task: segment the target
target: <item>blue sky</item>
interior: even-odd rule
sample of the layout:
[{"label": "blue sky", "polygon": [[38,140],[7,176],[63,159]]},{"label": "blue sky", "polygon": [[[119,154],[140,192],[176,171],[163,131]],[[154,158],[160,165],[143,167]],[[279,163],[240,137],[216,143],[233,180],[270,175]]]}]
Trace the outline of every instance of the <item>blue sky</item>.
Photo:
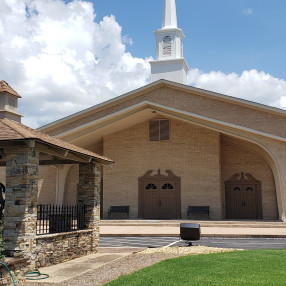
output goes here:
[{"label": "blue sky", "polygon": [[[176,0],[177,8],[178,24],[183,30],[186,37],[184,43],[184,55],[190,67],[196,67],[207,73],[213,70],[219,70],[226,73],[235,72],[240,73],[245,70],[254,69],[262,70],[277,77],[286,79],[286,0],[276,0],[269,1],[261,0]],[[101,19],[106,15],[114,14],[118,22],[123,28],[123,33],[133,39],[133,46],[126,46],[132,54],[139,57],[155,56],[155,40],[153,31],[161,27],[162,11],[162,0],[147,0],[143,1],[125,0],[92,0],[97,14],[97,20]]]},{"label": "blue sky", "polygon": [[[24,115],[23,122],[32,127],[37,127],[110,99],[150,83],[150,60],[155,58],[155,40],[154,31],[161,28],[163,4],[163,0],[18,0],[0,0],[0,80],[4,80],[22,96],[19,106],[20,113]],[[178,25],[185,32],[184,55],[190,68],[188,76],[188,84],[200,88],[280,108],[286,109],[286,32],[286,0],[176,0],[177,7]]]}]

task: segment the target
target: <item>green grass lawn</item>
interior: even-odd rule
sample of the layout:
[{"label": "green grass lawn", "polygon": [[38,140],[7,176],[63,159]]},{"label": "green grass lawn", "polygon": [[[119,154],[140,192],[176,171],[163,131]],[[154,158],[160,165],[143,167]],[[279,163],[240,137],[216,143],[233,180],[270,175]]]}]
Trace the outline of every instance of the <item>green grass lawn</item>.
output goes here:
[{"label": "green grass lawn", "polygon": [[209,285],[225,285],[230,286],[235,285],[263,285],[272,286],[286,285],[286,250],[256,250],[252,251],[239,251],[227,253],[222,253],[185,256],[173,259],[166,260],[146,268],[127,276],[123,276],[107,284],[109,286],[122,285],[126,286],[130,285],[142,286],[163,285],[161,286],[172,285],[186,285],[191,286],[196,285],[200,285],[204,286]]}]

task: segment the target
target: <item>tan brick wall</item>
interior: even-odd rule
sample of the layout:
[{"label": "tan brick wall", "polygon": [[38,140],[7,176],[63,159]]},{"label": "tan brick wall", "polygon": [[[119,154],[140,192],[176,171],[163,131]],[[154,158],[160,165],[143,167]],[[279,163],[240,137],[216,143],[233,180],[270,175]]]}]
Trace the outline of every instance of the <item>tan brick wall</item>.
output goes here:
[{"label": "tan brick wall", "polygon": [[106,219],[107,213],[107,209],[112,205],[130,205],[130,218],[138,218],[138,178],[144,175],[147,171],[151,169],[155,171],[159,169],[163,172],[170,170],[177,176],[181,177],[182,218],[186,218],[186,208],[190,205],[210,205],[210,215],[213,219],[221,217],[221,196],[220,173],[220,140],[219,133],[187,124],[181,121],[171,120],[171,140],[166,142],[150,142],[148,138],[148,122],[141,123],[125,130],[108,136],[104,138],[104,155],[113,159],[116,163],[111,167],[105,167],[103,177],[104,199],[103,203],[104,207],[104,216]]},{"label": "tan brick wall", "polygon": [[39,195],[38,204],[55,204],[56,198],[56,181],[57,169],[53,167],[49,166],[40,166],[39,169]]},{"label": "tan brick wall", "polygon": [[72,166],[67,175],[66,180],[64,198],[64,204],[71,205],[76,205],[77,203],[77,185],[79,181],[79,169],[78,165],[73,165],[75,166]]},{"label": "tan brick wall", "polygon": [[262,182],[262,203],[263,219],[278,219],[278,213],[276,196],[274,178],[271,169],[267,163],[262,157],[255,153],[239,146],[226,142],[222,142],[221,146],[222,162],[222,188],[223,200],[224,198],[224,182],[229,179],[230,179],[233,174],[242,172],[249,173],[256,179]]},{"label": "tan brick wall", "polygon": [[102,118],[115,112],[119,112],[123,109],[139,103],[146,100],[166,106],[211,118],[261,131],[279,136],[286,137],[286,119],[284,114],[263,109],[240,103],[229,101],[220,99],[219,97],[206,95],[192,91],[188,91],[166,87],[162,87],[155,90],[139,94],[132,95],[101,107],[59,124],[48,128],[44,131],[51,135],[56,135],[80,126]]}]

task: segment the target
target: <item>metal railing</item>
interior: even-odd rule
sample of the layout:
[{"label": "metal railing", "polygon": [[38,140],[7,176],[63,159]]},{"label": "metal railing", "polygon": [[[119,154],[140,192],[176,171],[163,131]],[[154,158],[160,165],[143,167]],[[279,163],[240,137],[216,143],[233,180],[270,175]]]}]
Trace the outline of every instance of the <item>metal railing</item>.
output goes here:
[{"label": "metal railing", "polygon": [[64,205],[47,205],[37,205],[37,235],[41,235],[46,234],[68,232],[78,230],[86,229],[85,219],[86,209],[86,205],[78,205],[74,206]]}]

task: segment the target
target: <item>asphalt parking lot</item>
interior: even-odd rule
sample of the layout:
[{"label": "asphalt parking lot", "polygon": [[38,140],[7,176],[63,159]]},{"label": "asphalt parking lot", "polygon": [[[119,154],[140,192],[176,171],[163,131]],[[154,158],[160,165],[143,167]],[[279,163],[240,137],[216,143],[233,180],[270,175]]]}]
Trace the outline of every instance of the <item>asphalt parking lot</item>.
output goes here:
[{"label": "asphalt parking lot", "polygon": [[[229,248],[250,249],[286,249],[286,238],[221,238],[203,237],[201,241],[193,242],[193,245],[203,245],[213,247]],[[179,238],[171,237],[100,237],[100,247],[121,247],[148,248],[161,247],[166,246],[172,244],[175,246],[186,246],[187,244],[183,241],[179,241]]]}]

